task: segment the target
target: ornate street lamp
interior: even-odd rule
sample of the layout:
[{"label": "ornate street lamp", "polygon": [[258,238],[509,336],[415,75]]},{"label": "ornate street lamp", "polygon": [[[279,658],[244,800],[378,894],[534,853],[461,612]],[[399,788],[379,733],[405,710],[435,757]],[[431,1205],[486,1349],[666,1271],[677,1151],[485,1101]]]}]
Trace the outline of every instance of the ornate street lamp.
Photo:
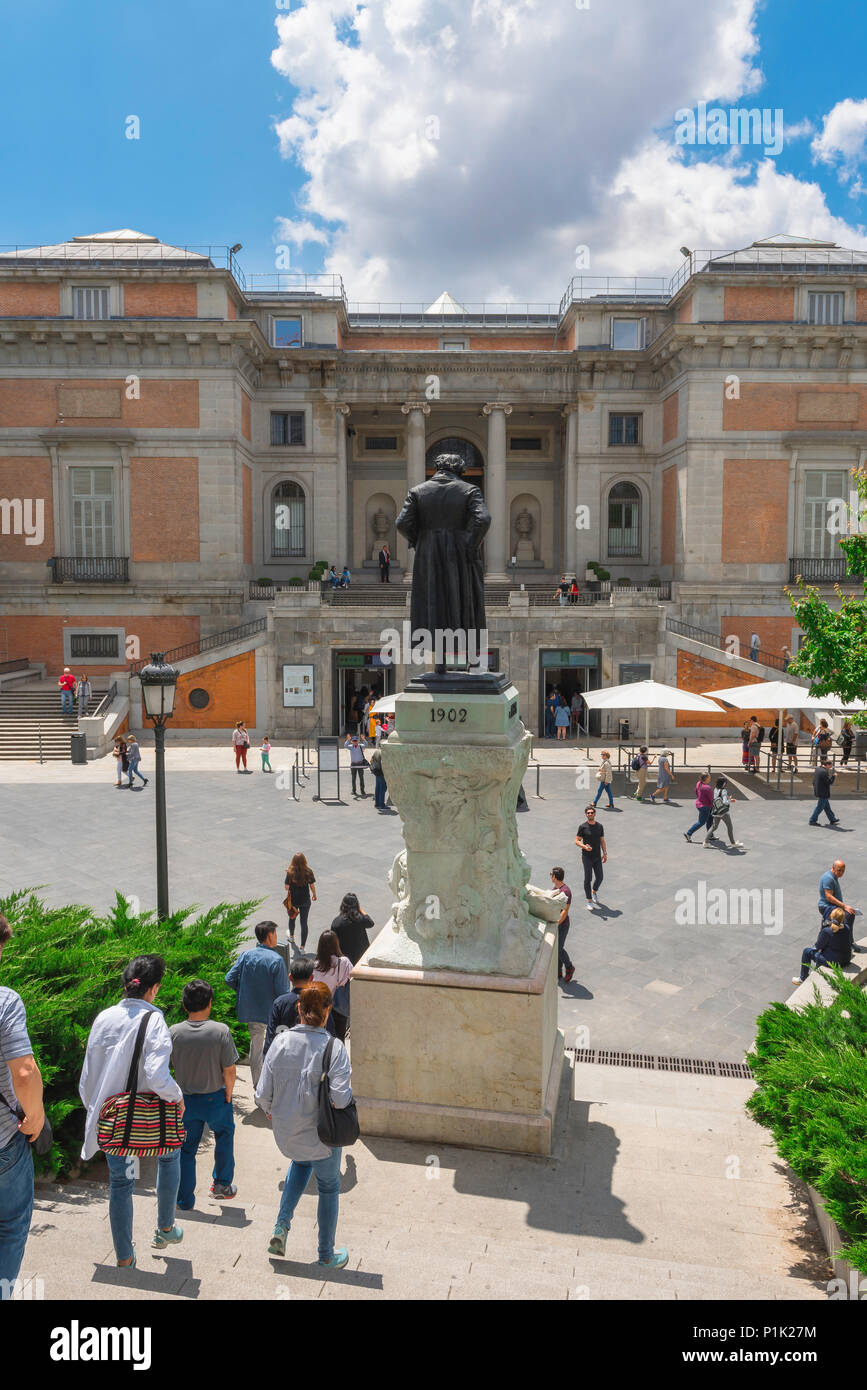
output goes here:
[{"label": "ornate street lamp", "polygon": [[152,653],[148,664],[143,667],[139,675],[145,712],[154,725],[155,741],[156,846],[157,858],[157,910],[159,919],[164,920],[169,914],[165,786],[164,741],[166,723],[173,713],[176,686],[179,674],[176,669],[165,664],[163,653]]}]

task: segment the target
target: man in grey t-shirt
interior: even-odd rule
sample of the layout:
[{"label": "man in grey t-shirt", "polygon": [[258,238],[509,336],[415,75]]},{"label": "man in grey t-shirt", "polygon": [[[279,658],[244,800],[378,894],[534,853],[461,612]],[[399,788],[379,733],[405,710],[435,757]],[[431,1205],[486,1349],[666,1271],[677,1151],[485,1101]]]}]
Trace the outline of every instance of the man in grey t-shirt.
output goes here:
[{"label": "man in grey t-shirt", "polygon": [[[33,1205],[33,1163],[30,1145],[41,1133],[44,1123],[42,1078],[28,1037],[25,1006],[19,995],[11,989],[0,988],[0,1302],[11,1299],[18,1277],[29,1232]],[[7,919],[0,914],[0,955],[13,934]],[[24,1117],[19,1119],[19,1108]]]},{"label": "man in grey t-shirt", "polygon": [[232,1099],[238,1055],[231,1032],[227,1025],[210,1020],[214,989],[203,980],[194,980],[183,988],[183,1004],[188,1016],[187,1022],[172,1026],[172,1067],[184,1096],[184,1126],[186,1135],[181,1152],[181,1173],[177,1204],[183,1210],[193,1209],[195,1199],[196,1155],[206,1123],[215,1136],[215,1157],[211,1195],[226,1200],[236,1197],[237,1188],[234,1184],[234,1122]]}]

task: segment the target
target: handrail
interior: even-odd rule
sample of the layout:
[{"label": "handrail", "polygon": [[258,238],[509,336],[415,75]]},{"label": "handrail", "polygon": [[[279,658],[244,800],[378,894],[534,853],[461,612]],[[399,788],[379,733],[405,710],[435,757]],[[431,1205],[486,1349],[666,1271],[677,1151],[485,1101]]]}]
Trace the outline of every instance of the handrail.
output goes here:
[{"label": "handrail", "polygon": [[16,659],[0,662],[0,674],[26,669],[30,666],[30,662],[29,658],[18,658]]},{"label": "handrail", "polygon": [[[725,644],[719,634],[695,627],[679,620],[668,617],[666,623],[666,630],[707,646],[711,646],[720,651],[727,651]],[[783,672],[788,672],[789,663],[787,659],[769,654],[760,651],[755,664],[768,666]]]},{"label": "handrail", "polygon": [[[166,662],[181,661],[221,646],[226,645],[267,629],[267,618],[260,618],[228,630],[202,638],[195,642],[166,651],[163,655]],[[129,671],[130,676],[137,676],[148,662],[145,658],[130,664]]]},{"label": "handrail", "polygon": [[92,713],[88,713],[87,717],[104,717],[110,709],[112,704],[118,693],[118,687],[117,682],[113,682],[109,689],[103,697],[96,708]]}]

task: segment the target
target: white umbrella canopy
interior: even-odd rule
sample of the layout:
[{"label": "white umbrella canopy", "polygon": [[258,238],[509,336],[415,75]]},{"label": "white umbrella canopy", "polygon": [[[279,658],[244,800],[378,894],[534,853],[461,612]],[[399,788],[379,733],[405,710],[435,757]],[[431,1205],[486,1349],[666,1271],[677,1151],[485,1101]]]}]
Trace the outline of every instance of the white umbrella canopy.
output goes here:
[{"label": "white umbrella canopy", "polygon": [[[777,709],[779,713],[779,729],[783,724],[783,713],[785,709],[811,710],[821,712],[830,708],[861,709],[866,707],[863,702],[844,703],[839,697],[833,695],[815,696],[806,687],[787,681],[760,681],[738,686],[705,692],[709,696],[738,709],[758,708],[763,709]],[[779,755],[777,770],[777,787],[781,784],[782,756]]]},{"label": "white umbrella canopy", "polygon": [[585,693],[581,696],[589,709],[643,709],[645,713],[645,741],[649,738],[649,712],[656,709],[698,712],[719,713],[717,706],[710,700],[701,695],[651,680],[647,680]]},{"label": "white umbrella canopy", "polygon": [[395,713],[395,706],[396,694],[391,694],[381,698],[373,705],[373,712],[377,714],[388,714]]}]

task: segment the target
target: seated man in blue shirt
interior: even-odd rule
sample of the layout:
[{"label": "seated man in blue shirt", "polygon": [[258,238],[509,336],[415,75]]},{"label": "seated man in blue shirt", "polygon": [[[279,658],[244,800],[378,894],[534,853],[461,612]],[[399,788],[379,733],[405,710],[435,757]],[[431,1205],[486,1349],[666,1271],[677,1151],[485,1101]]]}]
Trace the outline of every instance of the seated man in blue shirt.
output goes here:
[{"label": "seated man in blue shirt", "polygon": [[[818,909],[822,918],[823,925],[827,925],[827,919],[835,908],[842,908],[850,934],[853,935],[854,917],[863,915],[861,909],[850,905],[842,900],[840,882],[846,868],[844,861],[835,860],[831,869],[825,872],[820,879]],[[852,944],[852,950],[857,953],[864,953],[866,948]]]}]

